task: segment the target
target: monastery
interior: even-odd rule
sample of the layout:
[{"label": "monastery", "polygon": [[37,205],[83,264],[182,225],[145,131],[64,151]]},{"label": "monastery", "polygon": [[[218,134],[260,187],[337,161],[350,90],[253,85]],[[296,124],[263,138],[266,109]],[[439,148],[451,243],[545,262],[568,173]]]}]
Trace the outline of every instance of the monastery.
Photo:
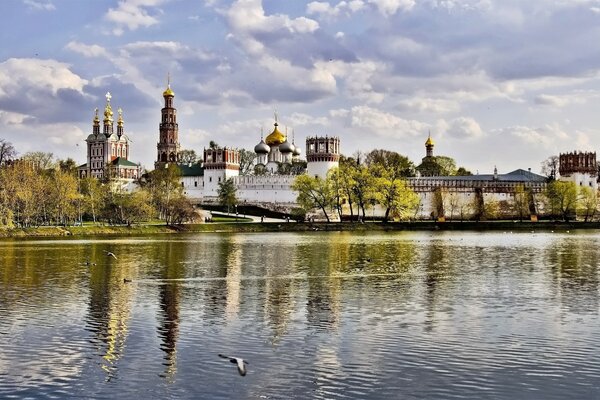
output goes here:
[{"label": "monastery", "polygon": [[[240,154],[238,149],[230,147],[210,147],[203,150],[202,161],[193,165],[180,163],[180,148],[176,108],[174,104],[175,94],[169,84],[163,93],[164,105],[161,111],[155,168],[163,168],[174,162],[181,170],[181,184],[185,195],[197,204],[217,204],[219,184],[228,179],[232,179],[237,190],[236,196],[241,204],[288,212],[296,206],[297,193],[290,189],[298,173],[325,178],[329,170],[338,166],[340,155],[340,138],[332,136],[319,136],[307,137],[305,141],[306,162],[301,159],[302,151],[292,138],[291,143],[286,132],[280,132],[277,116],[272,131],[253,148],[256,155],[254,168],[255,174],[240,176]],[[408,186],[416,192],[420,200],[419,207],[414,216],[422,219],[452,217],[456,209],[462,209],[465,204],[472,210],[474,205],[481,209],[489,202],[499,204],[509,219],[516,193],[524,190],[527,194],[528,207],[531,215],[543,214],[543,206],[539,196],[546,188],[547,178],[527,170],[520,169],[500,175],[494,167],[494,174],[480,174],[465,176],[438,176],[431,162],[434,158],[434,141],[429,136],[425,143],[425,156],[421,165],[423,174],[407,179]],[[122,182],[121,187],[127,190],[134,190],[136,180],[141,174],[139,165],[129,161],[130,141],[124,132],[123,112],[118,110],[117,132],[113,132],[113,123],[110,93],[107,93],[102,132],[97,108],[93,121],[92,132],[87,139],[87,163],[79,167],[79,177],[92,176],[100,179],[107,176],[116,177]],[[573,152],[559,155],[560,179],[574,182],[579,186],[598,188],[598,169],[595,153]],[[382,216],[384,211],[376,206],[372,210],[374,216]]]}]

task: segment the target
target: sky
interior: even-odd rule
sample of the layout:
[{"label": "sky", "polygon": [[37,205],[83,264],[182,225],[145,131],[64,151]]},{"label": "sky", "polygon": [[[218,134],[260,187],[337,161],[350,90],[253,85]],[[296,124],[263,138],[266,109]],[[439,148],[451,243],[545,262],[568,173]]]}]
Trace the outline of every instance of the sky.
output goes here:
[{"label": "sky", "polygon": [[211,139],[223,146],[251,149],[272,130],[276,111],[280,126],[303,148],[307,136],[339,136],[343,155],[383,148],[406,155],[417,165],[425,154],[425,142],[429,133],[435,142],[434,154],[449,156],[474,173],[508,172],[520,168],[540,172],[540,163],[549,156],[568,151],[596,151],[600,145],[600,0],[335,0],[323,1],[275,0],[1,0],[0,5],[2,45],[0,49],[0,138],[12,143],[20,155],[33,150],[51,152],[57,157],[86,162],[85,139],[91,132],[94,108],[104,109],[106,92],[111,92],[113,109],[122,107],[126,133],[132,142],[130,159],[151,169],[156,158],[160,116],[168,74],[175,95],[181,147],[201,154]]}]

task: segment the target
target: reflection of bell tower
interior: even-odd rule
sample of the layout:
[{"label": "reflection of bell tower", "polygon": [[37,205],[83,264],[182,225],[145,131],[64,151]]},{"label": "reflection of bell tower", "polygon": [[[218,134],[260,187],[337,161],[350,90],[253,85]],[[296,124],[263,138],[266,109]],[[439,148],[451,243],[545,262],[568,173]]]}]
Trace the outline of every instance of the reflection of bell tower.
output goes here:
[{"label": "reflection of bell tower", "polygon": [[178,156],[180,149],[180,145],[178,139],[178,126],[176,118],[176,110],[173,106],[174,93],[170,87],[170,80],[169,78],[167,88],[163,93],[163,95],[165,104],[161,111],[161,121],[159,125],[159,141],[157,145],[157,160],[155,163],[155,168],[163,167],[166,163],[178,161]]}]

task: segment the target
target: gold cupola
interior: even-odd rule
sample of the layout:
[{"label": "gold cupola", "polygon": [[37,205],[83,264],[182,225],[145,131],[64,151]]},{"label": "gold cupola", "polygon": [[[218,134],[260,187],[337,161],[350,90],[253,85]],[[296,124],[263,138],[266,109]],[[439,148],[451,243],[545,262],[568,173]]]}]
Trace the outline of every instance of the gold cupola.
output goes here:
[{"label": "gold cupola", "polygon": [[163,93],[163,97],[174,97],[174,93],[172,89],[170,88],[170,84],[168,84],[167,88]]},{"label": "gold cupola", "polygon": [[277,146],[285,142],[287,138],[285,134],[284,134],[278,130],[278,120],[277,113],[275,113],[275,118],[274,129],[265,139],[266,144],[269,146]]},{"label": "gold cupola", "polygon": [[434,146],[434,142],[429,134],[427,141],[425,142],[425,146]]},{"label": "gold cupola", "polygon": [[170,73],[168,73],[167,80],[167,87],[165,91],[163,93],[163,97],[174,97],[174,93],[172,89],[170,87]]}]

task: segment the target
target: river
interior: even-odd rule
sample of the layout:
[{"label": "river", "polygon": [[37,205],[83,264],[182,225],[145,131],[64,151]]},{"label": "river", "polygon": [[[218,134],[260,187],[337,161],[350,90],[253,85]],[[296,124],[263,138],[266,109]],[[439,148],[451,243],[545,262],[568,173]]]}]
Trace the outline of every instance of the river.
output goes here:
[{"label": "river", "polygon": [[[338,232],[213,234],[0,241],[0,398],[190,399],[600,399],[599,271],[600,233],[593,231],[544,233],[478,232]],[[222,353],[247,359],[247,375],[239,375],[235,365],[217,356]]]}]

